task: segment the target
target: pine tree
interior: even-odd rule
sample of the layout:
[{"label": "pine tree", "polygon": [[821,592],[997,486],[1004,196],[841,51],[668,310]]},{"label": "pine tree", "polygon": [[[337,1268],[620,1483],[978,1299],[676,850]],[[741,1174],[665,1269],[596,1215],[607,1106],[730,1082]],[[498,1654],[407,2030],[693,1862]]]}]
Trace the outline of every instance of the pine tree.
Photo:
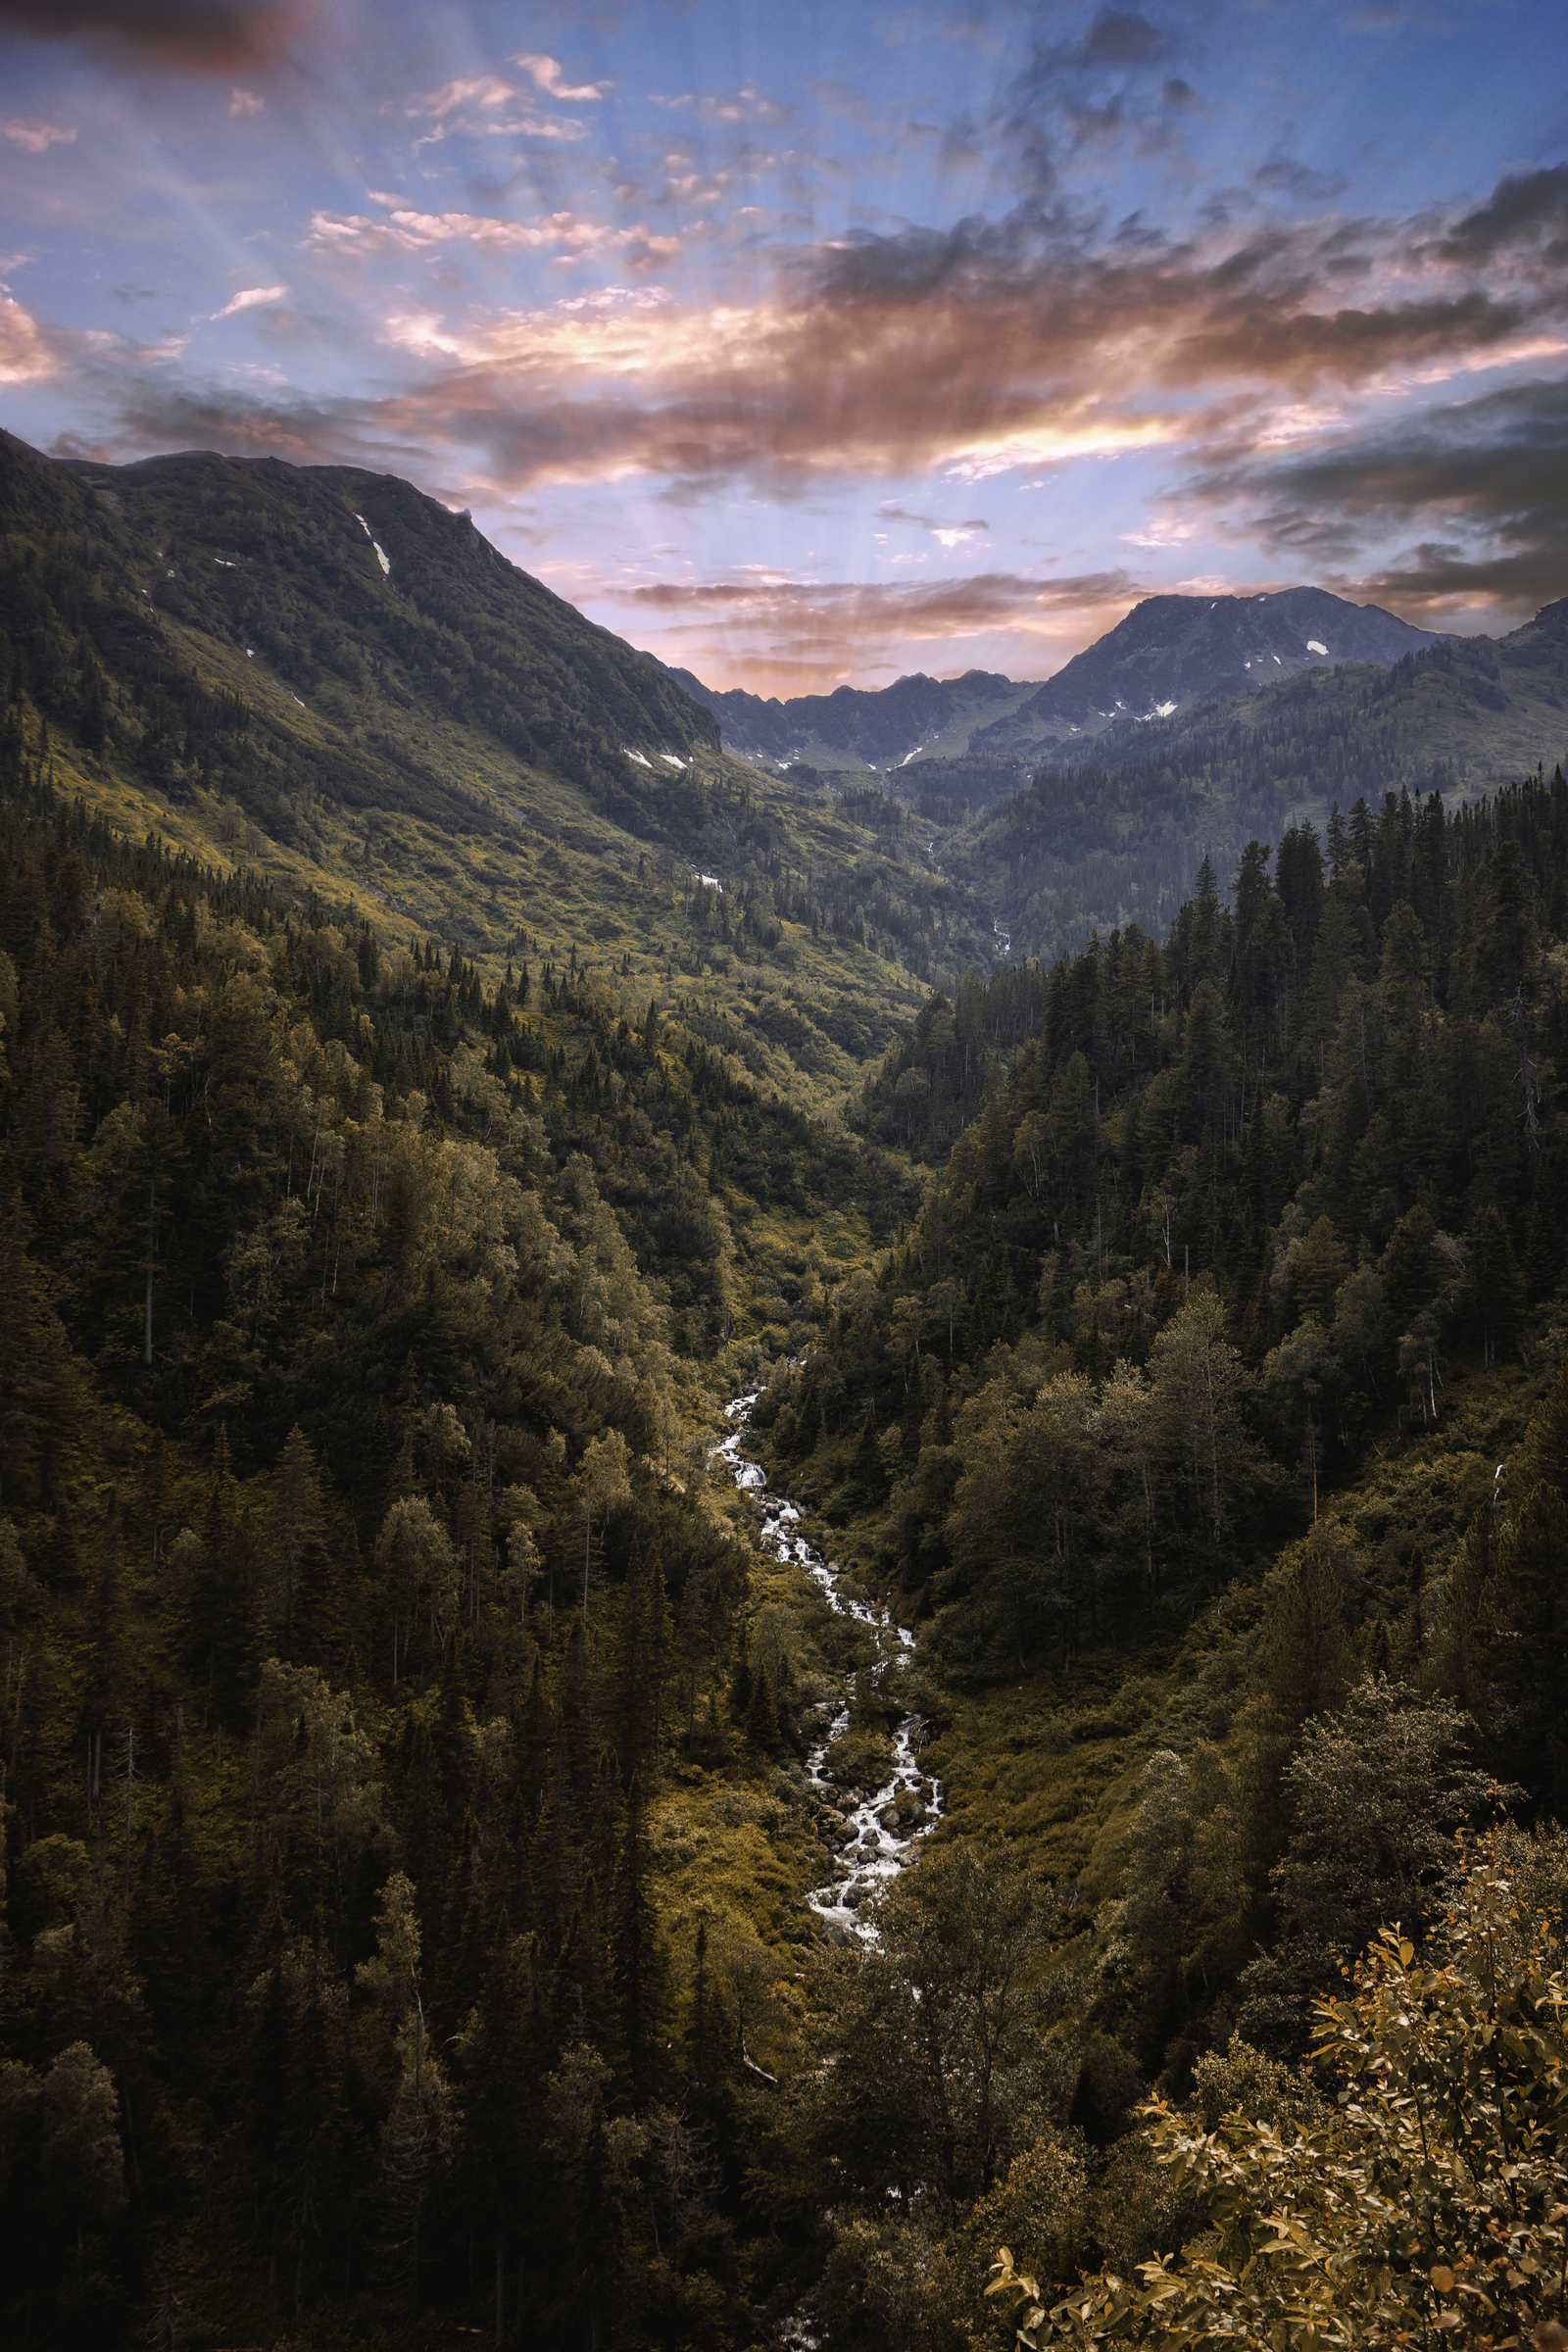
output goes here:
[{"label": "pine tree", "polygon": [[1555,1287],[1562,1260],[1560,1236],[1545,1204],[1544,1188],[1538,1182],[1532,1197],[1526,1232],[1523,1269],[1528,1297],[1534,1304],[1546,1298]]},{"label": "pine tree", "polygon": [[1489,1204],[1480,1211],[1470,1229],[1468,1283],[1482,1335],[1485,1365],[1490,1370],[1495,1367],[1499,1346],[1506,1353],[1517,1341],[1526,1313],[1526,1287],[1516,1262],[1507,1227],[1496,1206]]},{"label": "pine tree", "polygon": [[758,1659],[752,1669],[749,1700],[744,1720],[748,1744],[767,1755],[778,1747],[780,1737],[778,1713],[770,1677],[763,1661]]},{"label": "pine tree", "polygon": [[290,1432],[273,1478],[271,1536],[276,1583],[275,1616],[278,1626],[279,1656],[290,1658],[296,1594],[307,1576],[307,1560],[321,1547],[325,1516],[314,1450],[296,1422]]},{"label": "pine tree", "polygon": [[668,1988],[668,1962],[649,1884],[643,1791],[640,1777],[634,1775],[627,1796],[622,1839],[614,1892],[614,1956],[620,2007],[620,2029],[634,2101],[641,2109],[654,2094],[662,2066]]}]

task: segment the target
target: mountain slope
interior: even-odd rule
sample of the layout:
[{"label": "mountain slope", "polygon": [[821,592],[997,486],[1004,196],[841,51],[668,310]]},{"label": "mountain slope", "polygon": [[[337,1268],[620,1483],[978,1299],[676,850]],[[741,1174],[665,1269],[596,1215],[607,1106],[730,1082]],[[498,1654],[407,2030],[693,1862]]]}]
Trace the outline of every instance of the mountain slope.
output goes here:
[{"label": "mountain slope", "polygon": [[304,468],[195,452],[122,467],[78,464],[47,468],[8,438],[0,497],[55,528],[91,525],[121,585],[171,618],[229,642],[272,669],[296,695],[326,697],[373,676],[472,715],[524,760],[542,751],[602,792],[628,784],[622,744],[646,754],[718,747],[716,727],[663,670],[509,563],[471,525],[397,477],[349,468]]}]

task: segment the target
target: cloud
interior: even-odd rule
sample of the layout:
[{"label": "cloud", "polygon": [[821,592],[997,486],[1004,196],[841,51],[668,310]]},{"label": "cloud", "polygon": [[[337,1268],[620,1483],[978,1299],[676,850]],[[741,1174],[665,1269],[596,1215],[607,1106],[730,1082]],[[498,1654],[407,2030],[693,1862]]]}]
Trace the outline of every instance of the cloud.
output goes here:
[{"label": "cloud", "polygon": [[[1500,374],[1542,373],[1568,347],[1568,267],[1551,262],[1558,176],[1540,172],[1450,218],[1312,220],[1207,228],[1185,241],[1105,238],[1030,212],[925,232],[848,238],[784,264],[766,295],[740,304],[682,302],[661,289],[605,288],[543,309],[445,311],[406,286],[378,319],[384,349],[404,355],[402,380],[379,396],[326,406],[280,402],[271,442],[264,410],[192,391],[197,409],[244,446],[398,465],[500,502],[571,482],[642,481],[675,499],[720,494],[739,481],[774,498],[809,497],[836,480],[982,482],[1009,469],[1159,452],[1167,468],[1160,509],[1141,536],[1131,515],[1123,545],[1173,548],[1194,515],[1360,573],[1394,561],[1380,510],[1415,549],[1404,570],[1430,594],[1440,576],[1544,582],[1556,563],[1568,468],[1544,395],[1495,390]],[[384,191],[365,215],[316,217],[316,250],[430,258],[489,246],[648,267],[678,249],[638,222],[612,226],[566,211],[521,221],[482,212],[425,212]],[[189,418],[138,384],[126,429],[189,441]],[[947,518],[930,491],[911,521],[958,540],[979,521]],[[1444,387],[1492,370],[1481,398],[1438,408]],[[1417,393],[1425,420],[1396,429],[1388,419]],[[122,396],[106,369],[100,396],[107,410]]]},{"label": "cloud", "polygon": [[53,146],[74,143],[77,133],[75,127],[59,125],[39,119],[14,119],[0,120],[0,137],[29,153],[38,154]]},{"label": "cloud", "polygon": [[1266,193],[1282,194],[1299,202],[1323,203],[1343,195],[1348,183],[1343,174],[1320,173],[1286,154],[1274,154],[1251,172],[1251,185]]},{"label": "cloud", "polygon": [[973,517],[955,522],[912,513],[895,504],[885,503],[876,510],[880,519],[905,522],[929,532],[949,551],[966,543],[977,534],[990,531],[989,521],[983,517]]},{"label": "cloud", "polygon": [[[1159,152],[1179,136],[1180,120],[1199,105],[1198,93],[1185,75],[1173,70],[1184,31],[1180,11],[1170,11],[1174,32],[1135,6],[1103,5],[1076,37],[1036,37],[1026,62],[995,115],[994,129],[1036,201],[1056,191],[1062,158],[1112,143],[1128,144],[1145,153]],[[1057,12],[1040,12],[1047,22]]]},{"label": "cloud", "polygon": [[955,581],[900,588],[878,583],[829,583],[781,580],[772,575],[704,583],[654,583],[626,591],[626,601],[642,611],[719,613],[734,617],[794,612],[813,625],[838,626],[844,621],[891,623],[906,633],[940,635],[966,634],[979,627],[1029,626],[1047,614],[1079,611],[1085,603],[1121,602],[1138,592],[1133,576],[1120,568],[1046,581],[1024,574],[993,571]]},{"label": "cloud", "polygon": [[280,53],[310,11],[310,0],[0,0],[0,27],[14,26],[39,37],[109,36],[162,63],[218,72],[270,61]]},{"label": "cloud", "polygon": [[263,287],[253,287],[237,291],[223,307],[208,316],[211,320],[220,320],[260,306],[271,304],[284,298],[289,290],[285,284]]},{"label": "cloud", "polygon": [[985,320],[957,306],[938,313],[863,312],[852,323],[823,304],[687,309],[672,304],[657,311],[502,313],[456,327],[418,313],[388,323],[393,340],[456,363],[445,382],[431,378],[413,396],[428,405],[434,427],[474,436],[493,478],[515,489],[549,480],[666,475],[693,485],[750,477],[779,492],[854,472],[892,475],[933,466],[975,480],[1010,466],[1158,444],[1178,436],[1180,419],[1149,409],[1125,415],[1072,375],[1053,382],[1059,358],[1040,323],[1014,320],[1014,352],[986,339]]},{"label": "cloud", "polygon": [[[1536,380],[1437,409],[1399,427],[1335,445],[1287,464],[1230,468],[1193,483],[1193,493],[1222,508],[1250,507],[1254,526],[1274,548],[1301,553],[1371,592],[1434,610],[1488,603],[1522,609],[1568,594],[1568,382]],[[1392,556],[1378,552],[1404,532],[1414,536]]]},{"label": "cloud", "polygon": [[713,649],[726,645],[748,681],[778,675],[829,680],[850,673],[862,676],[906,665],[912,646],[926,648],[928,660],[964,660],[962,649],[983,641],[994,659],[1050,665],[1124,610],[1139,591],[1133,576],[1120,568],[1051,581],[1001,570],[959,580],[911,586],[786,580],[765,573],[707,583],[660,583],[612,593],[636,616],[631,625],[642,635],[657,634],[669,659],[679,659],[683,645],[699,646],[710,669],[727,658]]},{"label": "cloud", "polygon": [[250,118],[260,115],[266,109],[266,100],[260,93],[240,86],[236,86],[231,90],[227,112],[231,118]]},{"label": "cloud", "polygon": [[1045,583],[1030,575],[997,571],[962,580],[910,586],[781,579],[759,569],[722,581],[612,590],[592,600],[621,604],[638,640],[656,639],[666,661],[693,665],[713,686],[732,681],[759,691],[798,692],[854,678],[864,682],[906,671],[911,661],[922,660],[949,673],[974,664],[1005,662],[1014,673],[1043,675],[1122,614],[1139,590],[1133,577],[1121,568]]},{"label": "cloud", "polygon": [[[1343,432],[1356,412],[1559,340],[1568,326],[1568,273],[1494,259],[1482,270],[1449,255],[1441,222],[1312,221],[1210,232],[1185,244],[1102,244],[1012,220],[841,242],[786,268],[768,298],[744,304],[640,303],[602,295],[538,311],[474,311],[456,318],[408,299],[382,318],[383,340],[415,359],[418,371],[374,410],[376,433],[387,425],[509,496],[554,482],[650,477],[700,491],[744,479],[774,495],[796,495],[836,477],[906,479],[923,472],[977,482],[1012,468],[1159,449],[1217,470],[1278,464],[1284,449],[1315,447]],[[679,249],[639,222],[612,227],[565,211],[528,221],[470,212],[430,213],[377,192],[380,214],[316,215],[311,241],[318,251],[431,255],[463,246],[610,256],[648,268]]]},{"label": "cloud", "polygon": [[[680,240],[655,232],[642,223],[612,227],[564,210],[533,222],[461,212],[428,214],[407,205],[397,195],[371,190],[369,199],[384,208],[385,219],[366,215],[334,216],[320,211],[313,216],[307,243],[317,251],[427,253],[443,246],[463,245],[499,251],[554,251],[572,258],[598,252],[612,253],[635,268],[650,268],[680,254]],[[429,349],[451,340],[421,328],[419,340]],[[409,340],[402,332],[393,339]]]},{"label": "cloud", "polygon": [[57,372],[57,362],[36,320],[11,297],[0,293],[0,383],[17,385],[39,380]]},{"label": "cloud", "polygon": [[1086,605],[1125,605],[1139,590],[1129,571],[1115,569],[1042,582],[1023,571],[977,571],[972,577],[897,589],[878,581],[791,581],[768,574],[703,583],[662,580],[622,592],[624,605],[670,621],[697,621],[708,631],[715,620],[799,653],[828,640],[939,642],[1000,631],[1033,636],[1067,616],[1077,621]]},{"label": "cloud", "polygon": [[414,142],[416,151],[457,134],[481,137],[527,136],[558,142],[573,142],[585,136],[585,124],[570,117],[542,117],[526,111],[517,113],[518,89],[513,84],[492,74],[453,80],[420,96],[411,114],[433,117],[433,126]]},{"label": "cloud", "polygon": [[790,121],[796,109],[760,91],[754,84],[749,83],[732,93],[650,93],[649,103],[675,112],[689,112],[704,122],[726,126],[753,122],[777,125]]},{"label": "cloud", "polygon": [[613,84],[609,81],[571,86],[564,83],[562,78],[563,69],[557,60],[546,55],[519,53],[514,61],[528,73],[537,88],[558,101],[572,103],[587,103],[599,101]]},{"label": "cloud", "polygon": [[1163,62],[1169,53],[1166,37],[1149,19],[1136,10],[1108,7],[1100,10],[1082,40],[1081,53],[1085,64],[1117,67],[1156,65]]},{"label": "cloud", "polygon": [[[129,454],[150,455],[184,449],[211,449],[235,457],[274,456],[299,465],[339,462],[415,474],[428,487],[432,473],[430,444],[398,436],[393,416],[381,417],[377,405],[341,399],[283,401],[228,385],[203,387],[157,375],[131,376],[125,367],[127,347],[97,356],[97,382],[101,400],[114,416],[113,435],[95,437],[93,446],[112,446],[120,463]],[[55,454],[75,454],[78,437],[65,434],[54,443]],[[90,373],[90,354],[83,359],[83,377]],[[0,304],[0,340],[4,334],[4,306]]]},{"label": "cloud", "polygon": [[509,103],[518,96],[515,87],[492,74],[450,81],[437,90],[420,95],[418,107],[441,121],[462,106],[476,105],[482,108],[495,108]]}]

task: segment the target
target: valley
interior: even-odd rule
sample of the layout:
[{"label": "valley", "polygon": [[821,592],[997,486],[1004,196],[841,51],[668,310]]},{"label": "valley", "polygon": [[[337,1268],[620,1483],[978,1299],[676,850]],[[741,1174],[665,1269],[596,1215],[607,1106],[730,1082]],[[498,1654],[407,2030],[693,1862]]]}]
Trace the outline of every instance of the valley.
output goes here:
[{"label": "valley", "polygon": [[709,691],[584,619],[435,501],[387,474],[194,455],[122,467],[46,458],[0,437],[0,1635],[5,1640],[0,2180],[24,2246],[0,2289],[18,2342],[320,2347],[487,2341],[733,2352],[810,2342],[881,2352],[1005,2352],[1016,2321],[985,2288],[1002,2245],[1058,2308],[1039,2341],[1079,2341],[1061,2297],[1089,2277],[1130,2339],[1119,2280],[1211,2230],[1214,2209],[1158,2148],[1247,2105],[1298,2152],[1327,2110],[1313,2007],[1397,1917],[1411,1982],[1505,1868],[1549,1945],[1562,1899],[1568,1451],[1568,603],[1497,640],[1442,638],[1311,589],[1253,599],[1153,598],[1044,685],[985,673],[783,702]]}]

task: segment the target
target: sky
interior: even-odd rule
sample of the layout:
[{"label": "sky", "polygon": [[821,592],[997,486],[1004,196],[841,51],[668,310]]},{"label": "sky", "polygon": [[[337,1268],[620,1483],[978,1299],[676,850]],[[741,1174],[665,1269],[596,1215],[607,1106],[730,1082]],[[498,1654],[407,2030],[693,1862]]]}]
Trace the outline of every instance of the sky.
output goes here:
[{"label": "sky", "polygon": [[600,621],[710,684],[784,696],[979,667],[1043,679],[1150,593],[1251,593],[1310,581],[1432,627],[1500,633],[1568,591],[1568,9],[1563,0],[1137,0],[1095,7],[1016,0],[576,0],[575,6],[437,0],[0,0],[0,423],[45,452],[122,462],[192,447],[395,471],[474,519],[505,553]]}]

